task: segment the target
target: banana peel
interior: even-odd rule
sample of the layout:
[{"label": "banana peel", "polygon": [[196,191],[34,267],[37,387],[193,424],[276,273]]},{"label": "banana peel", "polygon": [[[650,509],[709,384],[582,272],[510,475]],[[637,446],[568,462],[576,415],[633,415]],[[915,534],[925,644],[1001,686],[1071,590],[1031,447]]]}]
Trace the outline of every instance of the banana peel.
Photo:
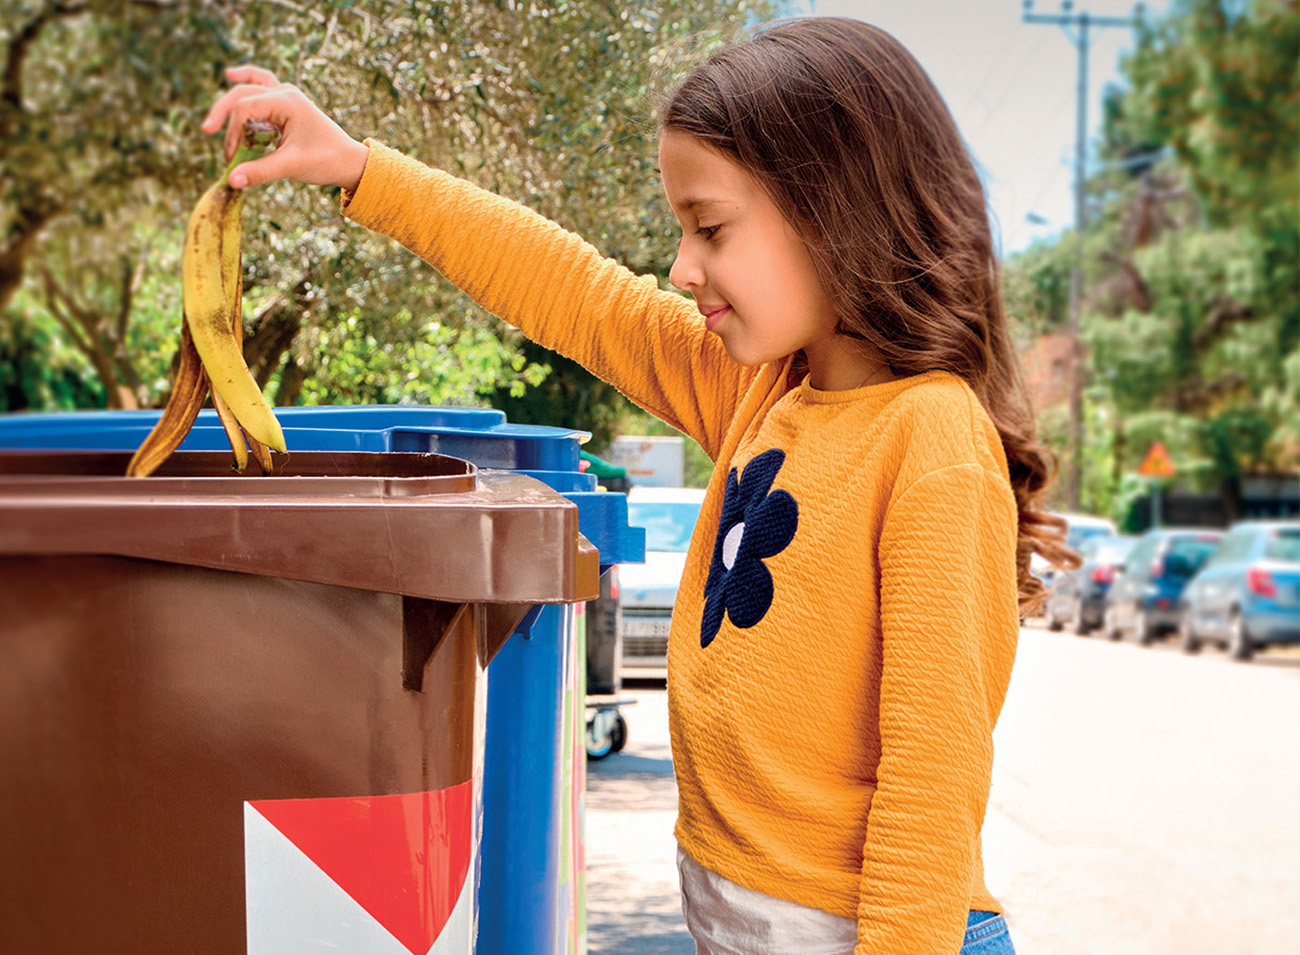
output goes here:
[{"label": "banana peel", "polygon": [[183,321],[182,326],[178,372],[170,397],[157,423],[133,456],[126,472],[128,477],[143,477],[153,473],[179,446],[192,426],[209,392],[209,381],[198,353],[193,344],[187,325]]},{"label": "banana peel", "polygon": [[182,258],[183,288],[183,316],[177,380],[158,422],[128,464],[127,477],[144,477],[154,472],[180,444],[192,426],[209,391],[232,448],[235,470],[241,472],[247,468],[250,451],[265,475],[273,469],[271,449],[284,453],[286,449],[282,428],[243,359],[241,245],[243,191],[228,186],[229,171],[253,157],[279,132],[268,124],[249,122],[245,126],[242,144],[224,174],[199,200],[188,222]]}]

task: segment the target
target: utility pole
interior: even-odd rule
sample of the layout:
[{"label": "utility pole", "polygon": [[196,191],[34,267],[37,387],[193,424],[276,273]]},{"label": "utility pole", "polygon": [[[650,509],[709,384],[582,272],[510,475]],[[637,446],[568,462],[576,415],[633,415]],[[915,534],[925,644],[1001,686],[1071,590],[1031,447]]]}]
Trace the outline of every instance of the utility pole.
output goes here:
[{"label": "utility pole", "polygon": [[[1079,330],[1082,292],[1082,268],[1085,227],[1085,207],[1089,30],[1093,27],[1133,27],[1135,19],[1092,16],[1086,12],[1073,13],[1073,0],[1063,0],[1061,14],[1035,14],[1032,10],[1034,0],[1024,0],[1023,23],[1060,25],[1077,50],[1077,78],[1074,201],[1076,247],[1071,273],[1068,325],[1070,349],[1069,415],[1070,453],[1066,476],[1068,510],[1077,511],[1080,507],[1083,442],[1083,351]],[[1141,16],[1143,4],[1136,6],[1137,16]]]}]

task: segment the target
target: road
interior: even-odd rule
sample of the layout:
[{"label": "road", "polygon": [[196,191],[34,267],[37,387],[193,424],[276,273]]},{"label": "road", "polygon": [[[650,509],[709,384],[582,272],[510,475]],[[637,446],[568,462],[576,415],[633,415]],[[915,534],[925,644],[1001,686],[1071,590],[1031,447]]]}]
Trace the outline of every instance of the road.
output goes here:
[{"label": "road", "polygon": [[[1026,628],[1022,633],[1012,684],[997,732],[994,778],[984,838],[988,886],[1005,903],[1018,955],[1295,955],[1300,952],[1300,703],[1300,654],[1270,652],[1243,666],[1212,650],[1189,658],[1167,644],[1148,649]],[[675,808],[664,691],[660,688],[628,690],[630,737],[625,752],[589,765],[587,808],[589,951],[594,955],[690,955],[694,949],[681,922],[671,835]]]}]

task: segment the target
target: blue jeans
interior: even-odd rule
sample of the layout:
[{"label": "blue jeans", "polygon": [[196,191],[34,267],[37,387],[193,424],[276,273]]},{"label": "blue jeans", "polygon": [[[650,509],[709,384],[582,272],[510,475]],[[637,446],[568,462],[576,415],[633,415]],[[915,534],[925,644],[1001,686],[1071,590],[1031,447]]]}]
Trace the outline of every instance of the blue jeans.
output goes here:
[{"label": "blue jeans", "polygon": [[968,926],[959,955],[1016,955],[1004,918],[998,914],[981,911],[971,911],[968,918]]}]

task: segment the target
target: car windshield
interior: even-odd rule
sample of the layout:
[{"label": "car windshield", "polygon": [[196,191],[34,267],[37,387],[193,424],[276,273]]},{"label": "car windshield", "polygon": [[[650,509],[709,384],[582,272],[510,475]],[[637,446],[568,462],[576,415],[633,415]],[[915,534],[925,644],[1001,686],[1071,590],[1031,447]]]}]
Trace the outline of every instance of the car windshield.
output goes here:
[{"label": "car windshield", "polygon": [[1282,562],[1300,564],[1300,527],[1280,529],[1274,532],[1268,540],[1265,551],[1265,558]]},{"label": "car windshield", "polygon": [[1088,559],[1098,563],[1109,563],[1113,564],[1123,562],[1135,544],[1136,539],[1122,538],[1100,537],[1088,542],[1087,553]]},{"label": "car windshield", "polygon": [[1202,535],[1175,537],[1171,540],[1168,552],[1169,556],[1183,559],[1189,571],[1193,572],[1201,566],[1211,553],[1215,551],[1221,541],[1218,535],[1204,534]]},{"label": "car windshield", "polygon": [[701,506],[699,502],[629,502],[629,525],[642,526],[646,528],[646,550],[651,551],[686,552]]}]

